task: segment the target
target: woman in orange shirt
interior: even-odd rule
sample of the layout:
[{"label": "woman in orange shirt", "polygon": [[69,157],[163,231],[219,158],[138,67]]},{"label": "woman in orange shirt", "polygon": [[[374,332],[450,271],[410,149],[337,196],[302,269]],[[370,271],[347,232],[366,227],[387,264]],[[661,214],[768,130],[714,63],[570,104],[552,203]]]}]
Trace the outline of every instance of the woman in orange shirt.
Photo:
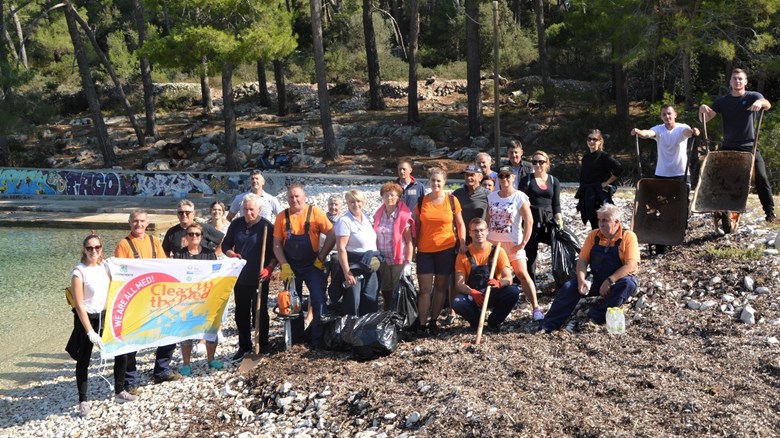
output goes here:
[{"label": "woman in orange shirt", "polygon": [[[455,196],[445,193],[446,173],[442,168],[432,168],[429,172],[429,183],[430,193],[420,198],[415,209],[415,215],[417,235],[417,271],[419,288],[418,307],[420,330],[427,325],[430,334],[436,334],[437,330],[436,320],[443,307],[457,252],[466,252],[465,227],[461,214],[461,207]],[[428,323],[429,310],[431,318]],[[457,230],[457,236],[453,229]],[[432,291],[434,296],[431,300]]]}]

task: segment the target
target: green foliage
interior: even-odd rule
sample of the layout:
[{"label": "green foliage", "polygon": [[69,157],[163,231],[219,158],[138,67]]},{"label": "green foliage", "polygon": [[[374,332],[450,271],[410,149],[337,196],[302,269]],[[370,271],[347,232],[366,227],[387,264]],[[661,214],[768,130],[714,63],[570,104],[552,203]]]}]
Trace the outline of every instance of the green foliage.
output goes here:
[{"label": "green foliage", "polygon": [[200,93],[192,89],[185,89],[179,88],[177,89],[169,88],[158,95],[156,101],[156,108],[160,111],[179,111],[184,110],[200,103],[201,96]]},{"label": "green foliage", "polygon": [[752,260],[759,260],[764,257],[762,248],[756,246],[751,248],[743,247],[730,247],[708,248],[701,254],[705,260],[717,259],[728,260],[743,260],[747,261]]},{"label": "green foliage", "polygon": [[[499,2],[499,69],[502,74],[513,76],[524,70],[529,64],[538,58],[538,53],[535,44],[535,38],[533,29],[522,29],[513,20],[511,11],[506,3]],[[493,70],[493,12],[491,3],[481,3],[480,7],[479,22],[483,24],[480,34],[480,47],[483,68]]]}]

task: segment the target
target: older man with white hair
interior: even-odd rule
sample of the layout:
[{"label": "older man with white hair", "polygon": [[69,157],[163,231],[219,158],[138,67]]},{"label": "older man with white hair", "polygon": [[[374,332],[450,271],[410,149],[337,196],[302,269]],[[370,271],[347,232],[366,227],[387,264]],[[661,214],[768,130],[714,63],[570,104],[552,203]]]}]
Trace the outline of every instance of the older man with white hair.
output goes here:
[{"label": "older man with white hair", "polygon": [[[588,311],[588,317],[597,324],[604,324],[606,320],[606,312],[609,307],[619,307],[637,290],[637,283],[634,275],[638,268],[640,257],[637,237],[632,231],[623,229],[621,222],[621,210],[613,204],[604,204],[597,212],[599,228],[590,232],[582,247],[577,265],[575,278],[568,281],[559,291],[552,305],[540,324],[541,329],[548,333],[560,328],[568,317],[573,313],[579,300],[586,296],[601,296],[604,300]],[[592,280],[588,279],[590,273]]]}]

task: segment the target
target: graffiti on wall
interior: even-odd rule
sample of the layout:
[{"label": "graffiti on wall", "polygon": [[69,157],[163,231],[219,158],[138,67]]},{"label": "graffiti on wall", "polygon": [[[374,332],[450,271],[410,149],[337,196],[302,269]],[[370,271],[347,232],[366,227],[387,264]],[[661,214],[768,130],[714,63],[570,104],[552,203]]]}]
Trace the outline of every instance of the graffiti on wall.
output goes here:
[{"label": "graffiti on wall", "polygon": [[97,196],[162,196],[185,197],[189,194],[196,193],[208,196],[237,194],[245,190],[244,183],[245,176],[236,174],[196,173],[170,173],[97,170],[29,169],[0,168],[0,194],[48,195]]}]

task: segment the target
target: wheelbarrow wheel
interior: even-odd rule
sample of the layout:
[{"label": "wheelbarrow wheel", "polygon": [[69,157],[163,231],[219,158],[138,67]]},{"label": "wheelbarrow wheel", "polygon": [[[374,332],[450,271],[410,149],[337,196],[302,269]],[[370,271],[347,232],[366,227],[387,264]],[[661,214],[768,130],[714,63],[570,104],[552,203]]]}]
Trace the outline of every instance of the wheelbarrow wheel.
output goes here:
[{"label": "wheelbarrow wheel", "polygon": [[736,232],[739,222],[740,218],[740,214],[736,212],[728,211],[721,212],[714,212],[713,215],[715,226],[716,228],[720,227],[725,234],[730,234]]}]

